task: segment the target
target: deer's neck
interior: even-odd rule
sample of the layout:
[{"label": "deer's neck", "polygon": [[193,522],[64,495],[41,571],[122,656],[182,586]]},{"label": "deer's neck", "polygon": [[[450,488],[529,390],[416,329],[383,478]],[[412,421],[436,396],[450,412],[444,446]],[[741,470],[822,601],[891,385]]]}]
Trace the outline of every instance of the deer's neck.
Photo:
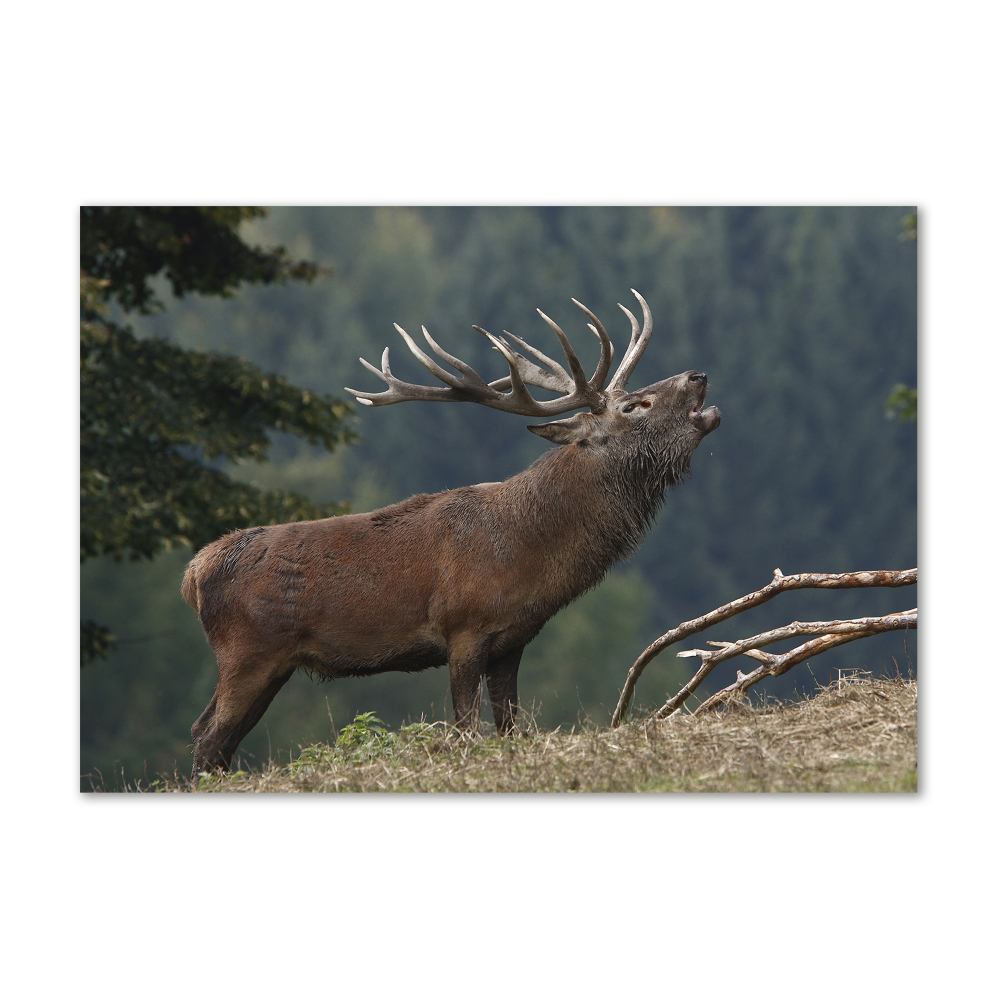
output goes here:
[{"label": "deer's neck", "polygon": [[662,456],[641,454],[633,450],[619,455],[587,445],[573,444],[549,450],[524,472],[498,486],[498,507],[509,520],[503,536],[516,538],[518,546],[539,553],[537,557],[562,566],[578,593],[598,583],[613,563],[628,556],[638,546],[661,505],[665,490],[677,481],[674,469]]}]

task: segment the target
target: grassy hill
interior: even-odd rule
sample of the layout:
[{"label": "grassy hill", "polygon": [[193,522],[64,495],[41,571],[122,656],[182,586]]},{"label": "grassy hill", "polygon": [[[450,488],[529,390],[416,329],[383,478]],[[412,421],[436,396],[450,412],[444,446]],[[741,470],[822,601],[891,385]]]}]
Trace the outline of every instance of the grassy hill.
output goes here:
[{"label": "grassy hill", "polygon": [[193,792],[341,792],[488,791],[492,792],[761,791],[915,792],[917,788],[917,682],[909,680],[861,678],[819,689],[813,697],[791,702],[735,702],[719,712],[696,716],[681,712],[662,722],[645,725],[641,717],[617,729],[587,726],[545,731],[528,722],[515,739],[466,737],[444,723],[416,723],[392,732],[367,712],[343,729],[334,744],[306,746],[289,764],[270,763],[261,771],[201,777],[196,785],[179,775],[133,786],[128,791]]}]

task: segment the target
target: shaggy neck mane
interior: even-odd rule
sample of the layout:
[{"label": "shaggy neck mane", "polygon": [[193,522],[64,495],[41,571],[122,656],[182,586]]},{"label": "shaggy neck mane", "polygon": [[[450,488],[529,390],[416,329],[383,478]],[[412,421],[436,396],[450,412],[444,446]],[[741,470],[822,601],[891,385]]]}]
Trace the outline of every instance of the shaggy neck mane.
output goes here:
[{"label": "shaggy neck mane", "polygon": [[[576,581],[586,580],[586,589],[598,584],[612,564],[631,555],[649,530],[669,488],[675,487],[690,470],[690,455],[678,454],[651,439],[621,447],[615,442],[599,448],[584,442],[560,446],[544,453],[530,468],[501,486],[511,503],[509,509],[518,513],[518,529],[537,536],[530,542],[558,548],[562,561],[575,565]],[[526,529],[529,511],[531,529]]]}]

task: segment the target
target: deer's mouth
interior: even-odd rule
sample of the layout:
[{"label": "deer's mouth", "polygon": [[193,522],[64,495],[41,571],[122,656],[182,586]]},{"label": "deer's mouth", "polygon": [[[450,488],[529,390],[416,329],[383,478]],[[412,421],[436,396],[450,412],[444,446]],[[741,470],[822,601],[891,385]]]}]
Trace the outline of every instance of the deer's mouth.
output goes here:
[{"label": "deer's mouth", "polygon": [[703,435],[709,433],[717,428],[721,422],[721,414],[714,405],[704,408],[704,404],[707,393],[707,380],[697,382],[700,386],[697,403],[688,413],[688,419],[700,430]]},{"label": "deer's mouth", "polygon": [[695,405],[689,412],[689,419],[695,420],[701,414],[707,393],[707,382],[703,380],[705,376],[697,376],[691,379],[692,383],[697,380],[700,385],[697,401]]}]

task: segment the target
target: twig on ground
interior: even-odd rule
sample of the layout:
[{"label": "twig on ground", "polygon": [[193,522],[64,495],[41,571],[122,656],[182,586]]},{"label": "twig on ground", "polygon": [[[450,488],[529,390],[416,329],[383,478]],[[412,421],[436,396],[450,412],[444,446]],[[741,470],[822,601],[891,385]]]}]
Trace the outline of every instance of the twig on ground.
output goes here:
[{"label": "twig on ground", "polygon": [[648,663],[669,646],[744,611],[764,603],[786,590],[814,588],[840,589],[883,586],[896,587],[917,584],[917,568],[903,571],[864,571],[836,574],[804,573],[785,576],[776,568],[772,581],[760,590],[744,596],[696,619],[683,623],[660,637],[641,654],[630,669],[612,719],[612,726],[617,727],[625,716],[632,699],[637,681]]},{"label": "twig on ground", "polygon": [[[736,642],[709,641],[709,645],[721,647],[717,650],[690,650],[679,652],[677,656],[699,656],[703,662],[694,677],[674,696],[650,716],[649,722],[663,719],[675,712],[718,664],[739,655],[749,655],[763,664],[747,675],[738,670],[736,682],[705,701],[694,713],[700,713],[722,701],[736,691],[743,691],[767,676],[779,676],[798,663],[825,650],[850,641],[883,632],[917,627],[917,608],[880,617],[839,621],[794,623]],[[805,635],[819,636],[784,654],[778,655],[762,652],[760,648],[785,639]]]}]

